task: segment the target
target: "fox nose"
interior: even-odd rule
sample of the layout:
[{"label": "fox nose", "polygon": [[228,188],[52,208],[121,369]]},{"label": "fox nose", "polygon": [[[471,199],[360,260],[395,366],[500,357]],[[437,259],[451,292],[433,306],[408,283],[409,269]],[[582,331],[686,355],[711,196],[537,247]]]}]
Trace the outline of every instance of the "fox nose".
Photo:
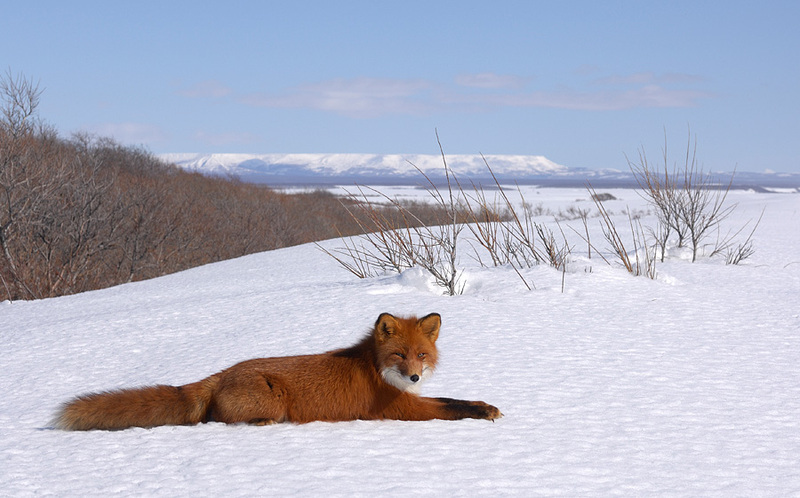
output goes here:
[{"label": "fox nose", "polygon": [[419,381],[420,378],[419,375],[415,374],[411,376],[410,375],[410,380],[415,383]]}]

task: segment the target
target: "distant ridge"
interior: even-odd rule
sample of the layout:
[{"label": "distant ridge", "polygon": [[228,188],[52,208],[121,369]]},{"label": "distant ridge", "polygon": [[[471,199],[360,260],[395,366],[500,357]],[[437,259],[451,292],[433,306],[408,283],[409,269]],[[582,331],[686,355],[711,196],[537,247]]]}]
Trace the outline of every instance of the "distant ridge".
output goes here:
[{"label": "distant ridge", "polygon": [[[385,177],[416,178],[420,176],[415,166],[429,176],[441,176],[444,170],[441,155],[406,154],[393,154],[382,155],[376,154],[168,154],[161,157],[186,169],[217,175],[258,175],[266,177],[294,176],[330,178],[343,177]],[[502,155],[490,155],[485,157],[497,175],[522,177],[565,174],[568,169],[541,156]],[[480,155],[451,155],[447,157],[448,166],[456,175],[465,177],[488,176],[488,171]]]},{"label": "distant ridge", "polygon": [[[214,176],[231,176],[247,182],[275,185],[322,185],[358,183],[380,185],[425,183],[424,179],[417,168],[436,183],[445,179],[441,155],[406,154],[354,154],[343,153],[321,154],[215,154],[171,153],[158,156],[184,169]],[[556,163],[543,156],[525,155],[485,155],[486,160],[499,181],[548,186],[582,186],[588,181],[596,186],[611,187],[629,187],[637,184],[629,171],[570,168]],[[481,183],[494,182],[481,155],[446,155],[448,168],[461,180]],[[800,186],[800,174],[753,173],[737,172],[733,184],[738,188],[787,188],[797,190]],[[728,184],[730,173],[721,173],[720,181]]]}]

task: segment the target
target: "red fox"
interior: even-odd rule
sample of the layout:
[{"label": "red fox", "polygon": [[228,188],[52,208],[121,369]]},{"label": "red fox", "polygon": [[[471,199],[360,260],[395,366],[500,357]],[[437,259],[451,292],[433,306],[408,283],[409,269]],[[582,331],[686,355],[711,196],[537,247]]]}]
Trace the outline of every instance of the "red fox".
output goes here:
[{"label": "red fox", "polygon": [[421,397],[416,394],[422,381],[431,375],[437,363],[436,343],[441,325],[440,314],[433,313],[421,318],[399,318],[383,312],[378,318],[372,331],[354,346],[321,354],[246,360],[200,381],[177,387],[161,385],[97,393],[80,396],[62,406],[54,421],[55,427],[66,430],[109,430],[166,425],[187,425],[213,421],[264,425],[283,422],[304,423],[315,421],[338,421],[378,419],[417,420],[474,418],[492,420],[503,416],[497,408],[481,401]]}]

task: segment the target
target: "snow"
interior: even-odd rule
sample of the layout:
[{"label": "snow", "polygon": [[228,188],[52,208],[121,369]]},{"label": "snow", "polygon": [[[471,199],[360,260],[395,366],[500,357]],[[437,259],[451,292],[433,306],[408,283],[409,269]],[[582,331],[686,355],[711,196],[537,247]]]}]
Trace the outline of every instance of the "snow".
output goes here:
[{"label": "snow", "polygon": [[[163,153],[158,158],[187,170],[209,175],[234,176],[246,181],[273,185],[331,184],[336,182],[389,184],[427,184],[420,176],[418,169],[440,184],[445,176],[441,154],[364,154],[354,153],[280,154],[212,153]],[[448,154],[446,158],[449,171],[468,183],[468,179],[487,185],[494,185],[486,163],[499,180],[523,183],[536,183],[562,187],[570,186],[582,188],[587,180],[597,187],[602,185],[632,187],[637,184],[628,167],[619,168],[588,169],[564,166],[540,155],[478,154]],[[733,177],[733,188],[754,188],[785,193],[800,193],[800,173],[758,173],[739,171]],[[724,185],[730,180],[731,171],[708,172]]]},{"label": "snow", "polygon": [[[236,174],[245,175],[255,173],[269,174],[274,167],[284,173],[324,175],[373,175],[385,177],[400,176],[419,176],[416,167],[430,175],[439,176],[443,173],[442,155],[420,154],[367,154],[345,153],[314,154],[208,154],[175,153],[160,155],[163,160],[174,163],[188,170],[212,174]],[[542,156],[518,155],[485,155],[486,159],[498,175],[515,175],[519,176],[566,173],[567,169]],[[448,166],[458,175],[475,175],[488,176],[484,159],[479,155],[462,155],[447,155]]]},{"label": "snow", "polygon": [[[31,302],[0,303],[0,359],[0,488],[6,496],[129,496],[379,495],[756,496],[790,496],[800,491],[800,195],[736,191],[728,198],[739,204],[728,225],[737,227],[766,211],[754,238],[756,253],[739,266],[727,266],[721,258],[703,258],[694,264],[675,258],[657,266],[657,280],[631,276],[617,266],[586,258],[578,238],[562,289],[562,274],[544,265],[523,272],[537,287],[530,292],[509,268],[479,268],[466,244],[461,254],[466,293],[447,298],[420,269],[366,280],[356,279],[312,244],[257,254],[156,279],[68,297]],[[52,429],[50,419],[61,402],[84,392],[157,383],[179,385],[197,380],[247,358],[320,352],[355,343],[383,311],[420,315],[435,311],[443,317],[438,371],[422,388],[422,394],[487,401],[506,415],[494,423],[481,420],[415,422],[365,421],[258,427],[217,424],[117,431],[66,432]],[[588,201],[580,189],[534,189],[526,197],[555,211]],[[644,202],[631,190],[615,190],[607,209],[645,209]],[[328,249],[341,246],[336,240],[323,243]]]}]

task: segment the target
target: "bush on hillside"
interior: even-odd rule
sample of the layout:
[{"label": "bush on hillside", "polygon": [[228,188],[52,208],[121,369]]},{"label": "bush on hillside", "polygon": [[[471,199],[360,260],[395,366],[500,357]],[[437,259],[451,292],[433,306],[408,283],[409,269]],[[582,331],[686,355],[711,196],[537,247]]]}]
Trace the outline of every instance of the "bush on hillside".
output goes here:
[{"label": "bush on hillside", "polygon": [[[329,192],[319,191],[288,195],[261,185],[248,184],[229,178],[214,178],[188,172],[163,162],[141,147],[122,146],[110,139],[79,135],[64,140],[50,127],[39,120],[36,112],[41,92],[30,80],[8,74],[0,79],[0,300],[34,299],[65,295],[163,275],[201,265],[252,253],[361,232],[361,223],[348,212],[348,205]],[[429,222],[441,216],[427,207],[416,206],[421,219]],[[395,215],[390,207],[385,207],[387,218]]]}]

